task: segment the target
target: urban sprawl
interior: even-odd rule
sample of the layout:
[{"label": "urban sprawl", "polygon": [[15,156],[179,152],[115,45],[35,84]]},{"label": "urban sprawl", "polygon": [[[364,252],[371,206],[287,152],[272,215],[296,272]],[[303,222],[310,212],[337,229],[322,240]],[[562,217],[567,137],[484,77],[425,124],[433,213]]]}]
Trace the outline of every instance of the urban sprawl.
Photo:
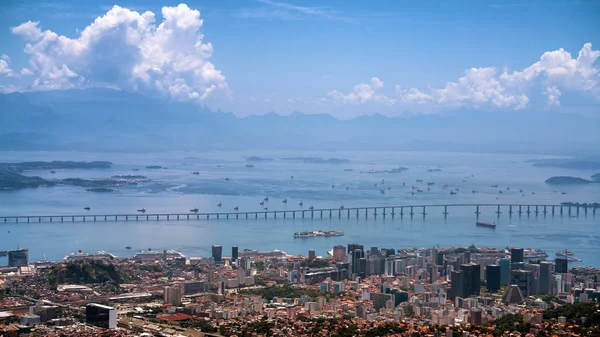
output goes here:
[{"label": "urban sprawl", "polygon": [[177,251],[139,251],[130,258],[119,258],[107,252],[69,254],[62,262],[41,261],[30,264],[28,249],[7,251],[9,266],[0,268],[0,336],[466,336],[600,336],[600,270],[592,267],[570,267],[571,253],[566,251],[550,261],[543,251],[519,248],[459,247],[443,247],[398,249],[370,247],[351,242],[346,246],[336,245],[324,258],[309,250],[307,256],[293,256],[278,250],[265,252],[231,247],[231,254],[223,255],[223,247],[214,244],[211,257],[187,257]]}]

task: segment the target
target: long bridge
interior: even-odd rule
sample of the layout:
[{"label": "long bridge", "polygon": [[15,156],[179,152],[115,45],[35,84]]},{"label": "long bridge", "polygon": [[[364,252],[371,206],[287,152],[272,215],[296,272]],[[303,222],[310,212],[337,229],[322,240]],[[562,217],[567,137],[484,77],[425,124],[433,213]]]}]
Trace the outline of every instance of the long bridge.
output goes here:
[{"label": "long bridge", "polygon": [[408,217],[421,216],[425,218],[429,212],[438,212],[446,218],[450,215],[451,208],[471,208],[477,218],[485,211],[492,212],[499,218],[502,214],[525,216],[535,216],[544,215],[577,217],[581,215],[588,216],[588,212],[595,217],[598,204],[588,205],[511,204],[429,204],[425,205],[379,206],[360,207],[288,210],[269,210],[255,211],[215,212],[165,213],[111,214],[48,215],[0,216],[0,222],[9,223],[52,222],[139,221],[192,220],[208,219],[271,218],[309,218],[314,219],[352,217],[360,218],[395,217]]}]

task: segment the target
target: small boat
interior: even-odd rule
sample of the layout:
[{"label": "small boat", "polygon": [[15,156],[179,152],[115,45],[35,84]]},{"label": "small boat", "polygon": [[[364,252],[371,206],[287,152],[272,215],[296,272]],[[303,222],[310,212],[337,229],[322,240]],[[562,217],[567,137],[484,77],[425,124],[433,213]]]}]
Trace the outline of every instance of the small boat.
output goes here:
[{"label": "small boat", "polygon": [[434,185],[434,182],[428,182],[427,185],[430,186]]},{"label": "small boat", "polygon": [[336,188],[335,187],[335,185],[332,185],[332,189]]},{"label": "small boat", "polygon": [[262,209],[267,210],[268,210],[268,207],[265,207]]},{"label": "small boat", "polygon": [[248,168],[251,168],[256,167],[252,164],[246,164],[247,169]]},{"label": "small boat", "polygon": [[423,182],[423,180],[422,179],[418,179],[418,180],[415,181],[417,182]]},{"label": "small boat", "polygon": [[192,172],[193,175],[199,175],[199,172],[197,171]]},{"label": "small boat", "polygon": [[417,189],[417,192],[423,192],[423,190],[419,189]]},{"label": "small boat", "polygon": [[284,199],[282,202],[287,204],[287,199]]},{"label": "small boat", "polygon": [[83,208],[88,211],[92,208],[89,207],[85,207]]},{"label": "small boat", "polygon": [[491,228],[495,229],[496,228],[496,224],[494,223],[480,222],[476,222],[476,226],[481,227]]},{"label": "small boat", "polygon": [[381,189],[380,192],[381,194],[385,194],[385,190]]},{"label": "small boat", "polygon": [[457,194],[457,192],[451,191],[450,190],[450,194],[453,195]]},{"label": "small boat", "polygon": [[562,192],[562,195],[566,195],[568,193],[566,192]]},{"label": "small boat", "polygon": [[381,182],[381,184],[384,184],[384,179],[382,179]]},{"label": "small boat", "polygon": [[235,208],[234,206],[234,211],[238,211],[239,209],[239,208],[237,205]]},{"label": "small boat", "polygon": [[143,213],[147,212],[146,211],[143,207],[142,209],[138,209],[137,211]]},{"label": "small boat", "polygon": [[504,192],[501,190],[499,190],[499,193],[502,194]]},{"label": "small boat", "polygon": [[314,206],[310,206],[309,209],[310,210],[314,210]]},{"label": "small boat", "polygon": [[519,193],[523,193],[523,190],[522,189],[518,190],[521,192]]},{"label": "small boat", "polygon": [[572,256],[574,253],[572,251],[568,251],[566,248],[564,251],[557,252],[556,255],[557,256]]},{"label": "small boat", "polygon": [[55,174],[57,172],[55,171],[50,171],[51,174]]},{"label": "small boat", "polygon": [[264,202],[262,200],[259,204],[262,206],[263,204],[264,206]]},{"label": "small boat", "polygon": [[534,192],[530,193],[533,194],[537,194]]},{"label": "small boat", "polygon": [[222,205],[222,203],[220,202],[216,205],[219,207],[223,206]]},{"label": "small boat", "polygon": [[227,178],[224,179],[227,181],[229,181],[231,179],[227,177]]},{"label": "small boat", "polygon": [[495,185],[491,185],[491,187],[496,188],[498,188],[498,186],[496,183]]},{"label": "small boat", "polygon": [[353,169],[344,169],[345,172],[349,172],[354,170]]},{"label": "small boat", "polygon": [[302,207],[303,206],[303,202],[301,201],[298,205]]},{"label": "small boat", "polygon": [[344,205],[340,206],[339,210],[340,208],[340,210],[344,210],[344,206],[342,206]]},{"label": "small boat", "polygon": [[268,201],[267,202],[270,200],[268,199],[270,198],[266,197],[265,196],[264,201]]},{"label": "small boat", "polygon": [[127,246],[127,247],[124,248],[128,250],[132,249],[132,247],[131,246]]},{"label": "small boat", "polygon": [[472,190],[473,195],[474,194],[479,192],[475,190]]},{"label": "small boat", "polygon": [[198,211],[198,209],[196,208],[192,209],[191,208],[190,212],[197,213]]},{"label": "small boat", "polygon": [[294,178],[294,176],[289,177],[293,180]]}]

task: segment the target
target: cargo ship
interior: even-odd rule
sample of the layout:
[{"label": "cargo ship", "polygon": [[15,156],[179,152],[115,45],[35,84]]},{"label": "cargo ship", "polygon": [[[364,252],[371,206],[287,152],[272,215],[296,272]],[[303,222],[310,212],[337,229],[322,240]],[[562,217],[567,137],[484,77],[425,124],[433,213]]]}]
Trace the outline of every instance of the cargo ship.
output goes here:
[{"label": "cargo ship", "polygon": [[345,234],[341,231],[305,231],[301,232],[298,232],[294,233],[294,238],[304,238],[321,237],[338,236],[342,236]]},{"label": "cargo ship", "polygon": [[491,228],[495,229],[496,228],[496,224],[494,223],[480,222],[476,222],[476,226],[481,227]]},{"label": "cargo ship", "polygon": [[568,251],[566,248],[564,251],[560,251],[556,253],[556,256],[571,256],[575,254],[571,251]]}]

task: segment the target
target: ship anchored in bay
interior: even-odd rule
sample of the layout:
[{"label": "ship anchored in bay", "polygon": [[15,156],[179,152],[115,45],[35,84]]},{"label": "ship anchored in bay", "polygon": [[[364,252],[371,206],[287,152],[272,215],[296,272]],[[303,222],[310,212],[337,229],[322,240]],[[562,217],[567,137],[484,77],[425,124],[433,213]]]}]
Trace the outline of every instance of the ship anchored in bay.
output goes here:
[{"label": "ship anchored in bay", "polygon": [[294,238],[303,238],[322,237],[338,236],[342,236],[345,234],[341,231],[323,231],[320,230],[316,231],[308,231],[298,232],[294,233]]}]

